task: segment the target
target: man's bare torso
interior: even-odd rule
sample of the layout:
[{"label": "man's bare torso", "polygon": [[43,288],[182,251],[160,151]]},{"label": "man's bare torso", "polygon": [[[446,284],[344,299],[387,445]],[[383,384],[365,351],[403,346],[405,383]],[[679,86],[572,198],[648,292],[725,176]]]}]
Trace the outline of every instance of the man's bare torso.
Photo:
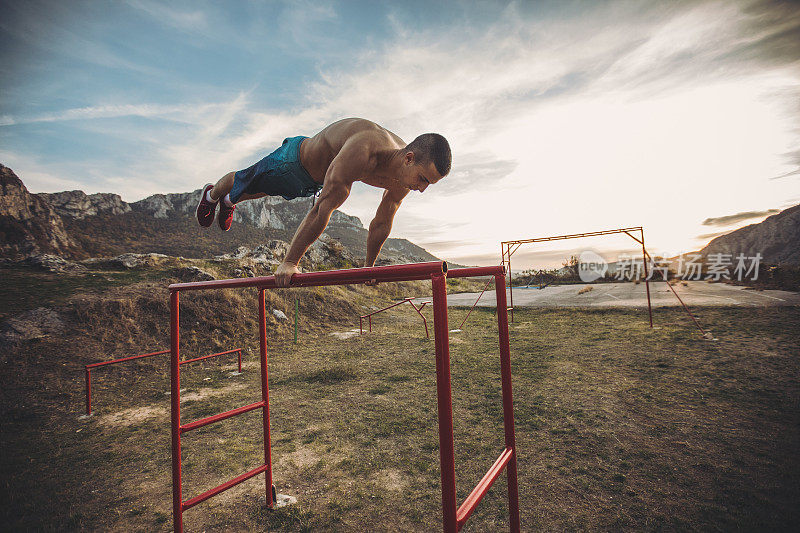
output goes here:
[{"label": "man's bare torso", "polygon": [[381,153],[390,152],[405,147],[406,143],[398,136],[375,123],[365,119],[355,118],[348,118],[336,122],[328,126],[314,136],[304,140],[300,147],[300,161],[302,165],[316,182],[322,184],[329,166],[347,141],[354,136],[358,135],[360,140],[369,145],[373,164],[364,169],[363,175],[351,177],[355,181],[361,181],[370,185],[383,188],[391,188],[395,185],[391,178],[384,176],[374,170],[377,165],[376,159],[380,157]]}]

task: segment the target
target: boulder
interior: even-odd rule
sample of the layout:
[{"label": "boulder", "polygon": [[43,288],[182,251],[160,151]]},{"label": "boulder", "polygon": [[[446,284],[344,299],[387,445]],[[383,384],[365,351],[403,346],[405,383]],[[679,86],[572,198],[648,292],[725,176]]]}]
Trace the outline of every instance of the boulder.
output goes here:
[{"label": "boulder", "polygon": [[69,261],[59,256],[50,254],[30,256],[25,262],[33,266],[50,272],[65,273],[71,273],[86,272],[87,268],[80,264]]},{"label": "boulder", "polygon": [[58,312],[52,309],[41,307],[36,309],[28,311],[8,319],[0,324],[0,339],[7,343],[18,343],[55,334],[61,333],[65,329],[65,325]]}]

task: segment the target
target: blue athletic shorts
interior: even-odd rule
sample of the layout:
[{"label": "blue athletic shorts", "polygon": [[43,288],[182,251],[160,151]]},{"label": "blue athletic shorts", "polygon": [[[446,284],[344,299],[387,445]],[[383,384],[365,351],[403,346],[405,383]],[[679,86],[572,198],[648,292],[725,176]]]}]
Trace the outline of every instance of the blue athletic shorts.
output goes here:
[{"label": "blue athletic shorts", "polygon": [[236,203],[243,193],[253,194],[262,193],[272,196],[281,196],[288,201],[295,198],[314,196],[323,186],[315,182],[300,163],[299,153],[300,145],[306,137],[301,136],[285,139],[279,148],[249,168],[235,172],[234,184],[230,194],[231,202]]}]

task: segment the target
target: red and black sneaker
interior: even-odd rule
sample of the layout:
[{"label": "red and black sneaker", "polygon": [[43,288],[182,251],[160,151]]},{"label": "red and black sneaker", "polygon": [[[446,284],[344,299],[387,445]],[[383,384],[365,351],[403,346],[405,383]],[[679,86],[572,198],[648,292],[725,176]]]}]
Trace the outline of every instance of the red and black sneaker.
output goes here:
[{"label": "red and black sneaker", "polygon": [[211,184],[207,184],[203,189],[201,194],[201,198],[196,209],[196,216],[200,225],[204,227],[208,227],[213,223],[216,209],[218,202],[211,202],[207,200],[207,192],[215,187]]},{"label": "red and black sneaker", "polygon": [[224,200],[219,202],[220,206],[220,210],[218,216],[218,222],[219,226],[223,231],[227,231],[230,229],[232,222],[233,214],[236,207],[235,205],[227,206]]}]

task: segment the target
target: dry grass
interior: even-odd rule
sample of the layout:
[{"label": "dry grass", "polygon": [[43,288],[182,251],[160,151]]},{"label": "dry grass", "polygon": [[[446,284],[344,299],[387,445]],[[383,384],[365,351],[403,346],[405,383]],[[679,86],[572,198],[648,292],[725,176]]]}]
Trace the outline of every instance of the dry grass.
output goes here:
[{"label": "dry grass", "polygon": [[[656,330],[649,329],[640,310],[516,310],[517,322],[511,326],[522,518],[525,530],[610,529],[790,530],[800,520],[798,479],[800,310],[776,307],[753,311],[735,308],[704,309],[701,313],[720,341],[702,341],[677,309],[655,309]],[[291,324],[271,320],[269,341],[273,455],[278,490],[298,497],[299,505],[273,512],[266,510],[261,475],[187,512],[184,517],[189,531],[435,530],[440,528],[439,480],[434,351],[414,310],[402,305],[375,320],[373,334],[338,340],[328,334],[356,327],[358,314],[420,286],[386,287],[379,290],[347,287],[303,292],[304,318],[325,310],[329,319],[304,320],[300,344],[291,343]],[[105,369],[95,377],[97,416],[79,421],[82,408],[82,365],[112,353],[129,353],[141,338],[156,348],[167,342],[166,296],[162,287],[138,285],[102,295],[83,295],[69,302],[74,327],[61,338],[43,340],[3,354],[2,523],[6,529],[169,531],[171,527],[167,358]],[[255,401],[259,397],[254,293],[246,291],[187,295],[182,301],[182,349],[188,354],[238,346],[245,348],[245,372],[234,376],[235,360],[213,360],[183,368],[185,422]],[[451,343],[459,501],[464,498],[502,449],[496,326],[491,310],[477,309]],[[258,411],[186,434],[184,438],[184,499],[258,465],[263,458]],[[471,517],[465,531],[496,531],[508,527],[503,476]],[[268,304],[290,315],[293,291],[274,291]],[[459,323],[467,310],[450,310],[451,323]]]}]

